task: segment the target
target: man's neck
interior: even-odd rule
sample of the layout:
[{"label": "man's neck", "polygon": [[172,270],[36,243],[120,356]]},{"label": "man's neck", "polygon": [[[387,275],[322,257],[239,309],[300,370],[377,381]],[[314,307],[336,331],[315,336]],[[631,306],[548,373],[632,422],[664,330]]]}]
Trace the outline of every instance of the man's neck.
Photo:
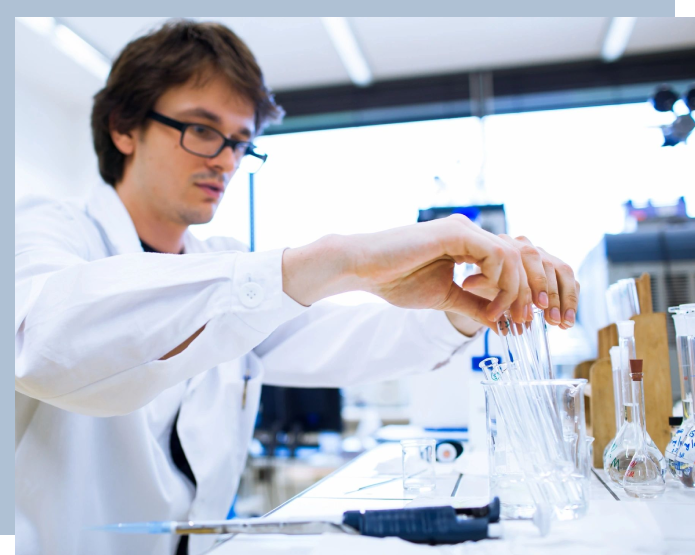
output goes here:
[{"label": "man's neck", "polygon": [[184,243],[184,236],[187,229],[186,225],[177,224],[164,219],[160,215],[149,210],[146,204],[129,193],[129,188],[117,187],[116,190],[132,220],[139,238],[159,252],[176,254],[181,253]]}]

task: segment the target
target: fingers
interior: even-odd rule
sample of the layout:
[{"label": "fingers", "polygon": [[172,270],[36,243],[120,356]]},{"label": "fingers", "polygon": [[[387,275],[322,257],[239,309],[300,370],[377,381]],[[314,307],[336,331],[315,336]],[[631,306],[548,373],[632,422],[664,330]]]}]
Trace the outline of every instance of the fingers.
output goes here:
[{"label": "fingers", "polygon": [[444,251],[458,262],[466,262],[476,264],[490,284],[498,288],[499,292],[486,308],[486,320],[494,322],[521,296],[521,299],[513,309],[515,319],[523,320],[523,304],[531,301],[519,251],[507,242],[473,224],[465,218],[455,218],[453,216],[446,219],[452,233],[445,241]]},{"label": "fingers", "polygon": [[487,310],[489,303],[487,299],[480,297],[462,289],[453,282],[452,287],[448,296],[445,310],[447,311],[466,315],[479,323],[497,331],[497,327],[495,322],[487,319]]},{"label": "fingers", "polygon": [[540,253],[525,236],[514,239],[504,234],[499,236],[513,247],[517,249],[521,255],[522,267],[520,267],[520,295],[511,307],[511,312],[513,320],[518,323],[532,320],[532,301],[538,306],[542,300],[547,307],[547,281]]},{"label": "fingers", "polygon": [[560,297],[557,279],[554,266],[550,260],[544,257],[543,262],[546,274],[548,285],[548,306],[545,311],[546,322],[553,325],[558,325],[562,322]]},{"label": "fingers", "polygon": [[562,322],[559,328],[566,329],[572,327],[575,323],[577,307],[578,307],[578,283],[575,281],[573,272],[568,265],[564,264],[555,270],[558,277],[558,285],[560,294],[561,304]]},{"label": "fingers", "polygon": [[519,249],[521,256],[523,265],[532,294],[532,301],[537,306],[544,309],[548,307],[548,281],[545,268],[544,267],[541,252],[525,237],[521,236],[513,240],[507,236],[508,241],[514,241],[515,246]]},{"label": "fingers", "polygon": [[568,329],[575,324],[578,305],[579,289],[579,285],[574,276],[574,272],[568,264],[541,249],[544,259],[544,264],[552,265],[554,274],[557,282],[557,293],[551,296],[551,306],[547,318],[550,323],[557,325],[562,329]]},{"label": "fingers", "polygon": [[499,291],[486,310],[486,320],[496,321],[509,309],[514,322],[521,323],[532,319],[532,302],[545,310],[546,321],[565,329],[574,326],[578,302],[579,286],[569,265],[535,246],[525,236],[514,239],[504,235],[498,237],[483,230],[465,218],[451,218],[450,225],[455,233],[445,247],[445,251],[457,262],[475,263],[481,270],[482,277],[469,278],[464,282],[466,290],[486,287],[488,291],[497,287]]}]

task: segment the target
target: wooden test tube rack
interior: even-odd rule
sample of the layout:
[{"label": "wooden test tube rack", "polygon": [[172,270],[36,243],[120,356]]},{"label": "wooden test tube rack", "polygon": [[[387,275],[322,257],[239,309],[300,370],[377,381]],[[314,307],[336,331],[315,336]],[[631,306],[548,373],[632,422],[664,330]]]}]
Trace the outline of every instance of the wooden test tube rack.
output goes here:
[{"label": "wooden test tube rack", "polygon": [[[641,314],[634,316],[635,330],[636,356],[644,361],[644,389],[647,430],[657,446],[663,453],[670,439],[668,420],[672,413],[672,395],[666,320],[667,314],[652,312],[650,278],[648,274],[644,274],[636,280]],[[605,447],[615,436],[615,407],[612,370],[609,352],[610,348],[618,345],[618,333],[616,324],[612,324],[598,331],[598,359],[594,361],[587,361],[578,365],[575,371],[575,377],[588,378],[590,387],[587,388],[586,405],[587,426],[590,434],[595,437],[593,459],[593,465],[597,468],[603,468],[602,456]]]}]

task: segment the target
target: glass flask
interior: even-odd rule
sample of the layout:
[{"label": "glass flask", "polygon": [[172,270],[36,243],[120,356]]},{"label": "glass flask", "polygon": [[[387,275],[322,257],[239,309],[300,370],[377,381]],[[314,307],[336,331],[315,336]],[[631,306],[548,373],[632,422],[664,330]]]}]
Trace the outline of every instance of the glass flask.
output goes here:
[{"label": "glass flask", "polygon": [[659,461],[648,446],[646,440],[646,428],[644,408],[644,397],[642,377],[642,359],[630,360],[632,388],[632,399],[635,405],[634,415],[638,429],[637,438],[637,447],[623,477],[623,487],[626,494],[632,497],[643,499],[655,498],[663,494],[665,490],[665,481]]},{"label": "glass flask", "polygon": [[691,488],[695,487],[695,417],[693,413],[693,398],[695,394],[695,387],[693,372],[695,365],[695,304],[669,308],[669,312],[673,313],[676,335],[676,341],[679,370],[681,381],[681,395],[684,419],[674,434],[671,441],[666,449],[666,456],[670,473],[685,486]]},{"label": "glass flask", "polygon": [[[636,403],[632,397],[632,381],[630,375],[630,360],[636,359],[636,355],[634,335],[634,321],[617,322],[619,336],[621,389],[623,410],[623,419],[621,425],[604,457],[604,469],[613,482],[622,488],[623,478],[629,464],[632,459],[637,448],[641,432],[637,424],[636,409]],[[667,467],[666,460],[647,432],[646,439],[647,448],[658,461],[663,476]]]}]

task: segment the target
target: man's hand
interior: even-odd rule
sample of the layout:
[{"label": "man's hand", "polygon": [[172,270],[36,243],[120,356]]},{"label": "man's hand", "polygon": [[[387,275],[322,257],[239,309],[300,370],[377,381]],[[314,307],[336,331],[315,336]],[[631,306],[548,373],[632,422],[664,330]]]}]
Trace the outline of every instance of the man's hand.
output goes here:
[{"label": "man's hand", "polygon": [[[304,247],[286,250],[283,257],[283,287],[286,293],[300,303],[308,305],[324,297],[351,290],[369,291],[397,306],[412,308],[428,308],[466,315],[485,325],[492,325],[507,310],[511,310],[514,321],[521,322],[530,319],[532,296],[520,250],[513,243],[483,230],[461,215],[454,215],[446,218],[376,233],[341,237],[329,236]],[[480,267],[481,280],[497,291],[491,300],[465,290],[453,282],[454,264],[466,262]]]},{"label": "man's hand", "polygon": [[[573,326],[575,322],[580,286],[574,277],[573,271],[567,264],[540,248],[535,246],[524,236],[513,239],[506,235],[499,236],[519,251],[535,305],[545,310],[545,317],[548,324],[557,325],[562,329],[567,329]],[[485,298],[492,299],[498,292],[485,276],[478,274],[466,279],[462,285],[463,288]]]}]

